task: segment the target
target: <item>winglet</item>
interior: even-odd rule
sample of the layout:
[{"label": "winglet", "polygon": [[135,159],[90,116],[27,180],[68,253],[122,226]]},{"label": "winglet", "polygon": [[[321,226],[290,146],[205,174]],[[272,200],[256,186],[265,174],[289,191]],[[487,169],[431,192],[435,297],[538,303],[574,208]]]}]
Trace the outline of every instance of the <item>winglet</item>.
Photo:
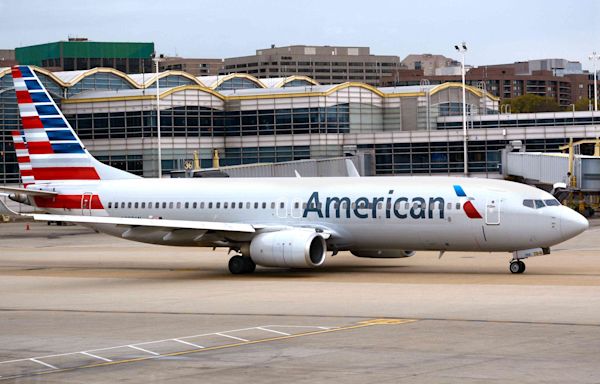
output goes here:
[{"label": "winglet", "polygon": [[345,161],[347,172],[349,177],[360,177],[360,175],[353,162],[349,159],[345,159]]}]

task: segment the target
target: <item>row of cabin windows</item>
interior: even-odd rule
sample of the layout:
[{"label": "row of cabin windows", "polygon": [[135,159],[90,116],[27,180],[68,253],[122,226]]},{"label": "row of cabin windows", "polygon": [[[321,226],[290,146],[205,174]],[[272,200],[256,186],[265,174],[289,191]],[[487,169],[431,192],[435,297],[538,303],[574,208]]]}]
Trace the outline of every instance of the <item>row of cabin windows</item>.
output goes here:
[{"label": "row of cabin windows", "polygon": [[[167,202],[108,202],[108,208],[121,209],[168,209],[201,209],[214,209],[222,209],[237,209],[244,209],[244,202],[231,202],[231,205],[227,202],[207,202],[191,202]],[[403,209],[407,210],[411,208],[420,208],[422,203],[416,202],[411,203],[407,202],[398,202],[394,205],[396,210]],[[266,202],[253,202],[254,209],[267,209],[268,203]],[[363,203],[358,204],[358,209],[373,209],[373,202]],[[342,201],[341,205],[337,202],[331,205],[335,209],[347,209],[347,203]],[[294,209],[300,209],[300,202],[293,202]],[[448,201],[446,209],[451,210],[454,204]],[[246,209],[251,209],[252,203],[246,201],[245,206]],[[279,208],[284,209],[287,204],[284,202],[279,202]],[[383,210],[383,202],[379,202],[376,207]],[[270,208],[275,209],[277,204],[271,201]],[[456,210],[460,209],[462,203],[456,203]],[[307,209],[307,204],[305,201],[302,205],[302,209]],[[351,203],[351,209],[357,208],[356,203]],[[323,203],[318,203],[318,209],[323,209]],[[387,203],[386,208],[391,210],[391,203]],[[315,209],[316,205],[312,202],[310,208]],[[430,210],[436,209],[434,206],[430,206]]]}]

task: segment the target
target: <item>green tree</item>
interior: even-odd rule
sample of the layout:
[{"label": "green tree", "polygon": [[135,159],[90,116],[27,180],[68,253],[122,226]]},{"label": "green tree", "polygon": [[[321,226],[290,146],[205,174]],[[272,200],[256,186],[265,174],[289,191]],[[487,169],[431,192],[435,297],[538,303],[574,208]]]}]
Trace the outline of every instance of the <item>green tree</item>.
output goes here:
[{"label": "green tree", "polygon": [[552,98],[531,94],[525,94],[527,95],[518,96],[511,99],[507,99],[503,100],[502,104],[508,104],[512,113],[525,113],[548,112],[557,112],[561,110],[561,108],[557,101]]},{"label": "green tree", "polygon": [[578,111],[588,111],[590,106],[591,100],[588,98],[584,98],[577,100],[577,102],[575,104],[575,110]]}]

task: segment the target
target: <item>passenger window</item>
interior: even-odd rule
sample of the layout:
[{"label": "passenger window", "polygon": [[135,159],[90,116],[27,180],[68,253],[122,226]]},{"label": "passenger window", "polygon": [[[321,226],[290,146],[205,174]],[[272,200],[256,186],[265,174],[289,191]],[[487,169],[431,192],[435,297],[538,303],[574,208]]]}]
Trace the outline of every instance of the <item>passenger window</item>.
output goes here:
[{"label": "passenger window", "polygon": [[[241,209],[243,208],[243,203],[241,202],[238,203],[238,208]],[[249,208],[249,203],[247,203],[247,208]]]},{"label": "passenger window", "polygon": [[186,209],[190,208],[189,207],[189,202],[185,202],[184,207]]},{"label": "passenger window", "polygon": [[128,205],[127,205],[130,210],[132,207],[132,202],[128,202]]},{"label": "passenger window", "polygon": [[274,209],[275,207],[275,202],[271,202],[271,209]]},{"label": "passenger window", "polygon": [[193,202],[192,207],[192,209],[196,209],[197,207],[197,202]]},{"label": "passenger window", "polygon": [[135,202],[134,207],[136,209],[138,209],[138,202]]},{"label": "passenger window", "polygon": [[177,202],[176,204],[176,208],[179,209],[181,208],[181,202]]},{"label": "passenger window", "polygon": [[452,205],[454,205],[450,202],[448,202],[447,205],[447,209],[450,210],[452,209]]},{"label": "passenger window", "polygon": [[523,201],[523,205],[530,208],[534,208],[534,201],[530,199],[526,199],[524,200]]},{"label": "passenger window", "polygon": [[[224,202],[223,204],[223,208],[226,208],[224,209],[228,208],[228,202]],[[217,202],[217,208],[218,206],[219,202],[218,204]]]},{"label": "passenger window", "polygon": [[404,209],[407,210],[409,209],[410,205],[407,201],[404,205]]},{"label": "passenger window", "polygon": [[162,204],[162,208],[165,209],[166,209],[167,205],[166,202],[163,202]]},{"label": "passenger window", "polygon": [[462,203],[458,202],[456,204],[456,209],[459,210],[461,206],[461,204]]},{"label": "passenger window", "polygon": [[285,203],[284,202],[280,202],[280,207],[282,210],[285,206]]},{"label": "passenger window", "polygon": [[234,202],[231,203],[231,208],[234,209],[236,208],[236,203]]},{"label": "passenger window", "polygon": [[173,202],[169,202],[169,209],[173,209],[174,203]]},{"label": "passenger window", "polygon": [[305,210],[307,208],[307,204],[305,201],[302,205],[303,209]]},{"label": "passenger window", "polygon": [[216,204],[216,208],[219,209],[220,209],[220,202],[217,202]]},{"label": "passenger window", "polygon": [[254,204],[254,209],[258,209],[259,205],[258,201],[257,203],[256,201]]},{"label": "passenger window", "polygon": [[545,205],[543,201],[541,200],[535,200],[535,203],[536,209],[543,208]]},{"label": "passenger window", "polygon": [[294,207],[296,209],[300,208],[299,207],[299,202],[295,202]]},{"label": "passenger window", "polygon": [[144,209],[145,209],[146,205],[146,203],[144,202],[141,203],[141,208]]},{"label": "passenger window", "polygon": [[549,199],[544,201],[547,206],[559,206],[560,204],[558,200],[554,199]]},{"label": "passenger window", "polygon": [[109,201],[108,206],[109,209],[112,208],[112,202],[110,202]]},{"label": "passenger window", "polygon": [[263,202],[262,204],[262,208],[265,209],[266,209],[267,204],[265,203],[267,202]]},{"label": "passenger window", "polygon": [[211,202],[208,203],[208,208],[211,209],[213,208],[213,203]]}]

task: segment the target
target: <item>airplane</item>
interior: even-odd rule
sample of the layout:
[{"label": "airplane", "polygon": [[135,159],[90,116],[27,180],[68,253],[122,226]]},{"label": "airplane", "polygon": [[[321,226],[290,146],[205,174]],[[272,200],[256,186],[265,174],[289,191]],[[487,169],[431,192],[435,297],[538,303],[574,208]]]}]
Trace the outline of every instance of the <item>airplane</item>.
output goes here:
[{"label": "airplane", "polygon": [[342,251],[349,251],[359,258],[401,258],[414,256],[415,251],[438,251],[440,258],[446,251],[485,252],[513,252],[508,269],[513,273],[524,273],[524,258],[550,253],[550,247],[578,235],[588,228],[589,223],[582,215],[560,204],[551,194],[530,186],[503,180],[457,177],[378,176],[374,177],[212,178],[190,179],[172,178],[142,178],[99,162],[89,153],[32,69],[27,66],[14,66],[12,71],[23,131],[12,134],[20,160],[24,187],[0,187],[13,200],[31,205],[45,213],[31,213],[34,220],[74,222],[117,237],[145,243],[175,246],[224,247],[236,253],[227,263],[231,274],[253,273],[256,267],[317,268],[326,262],[328,251],[333,256]]}]

